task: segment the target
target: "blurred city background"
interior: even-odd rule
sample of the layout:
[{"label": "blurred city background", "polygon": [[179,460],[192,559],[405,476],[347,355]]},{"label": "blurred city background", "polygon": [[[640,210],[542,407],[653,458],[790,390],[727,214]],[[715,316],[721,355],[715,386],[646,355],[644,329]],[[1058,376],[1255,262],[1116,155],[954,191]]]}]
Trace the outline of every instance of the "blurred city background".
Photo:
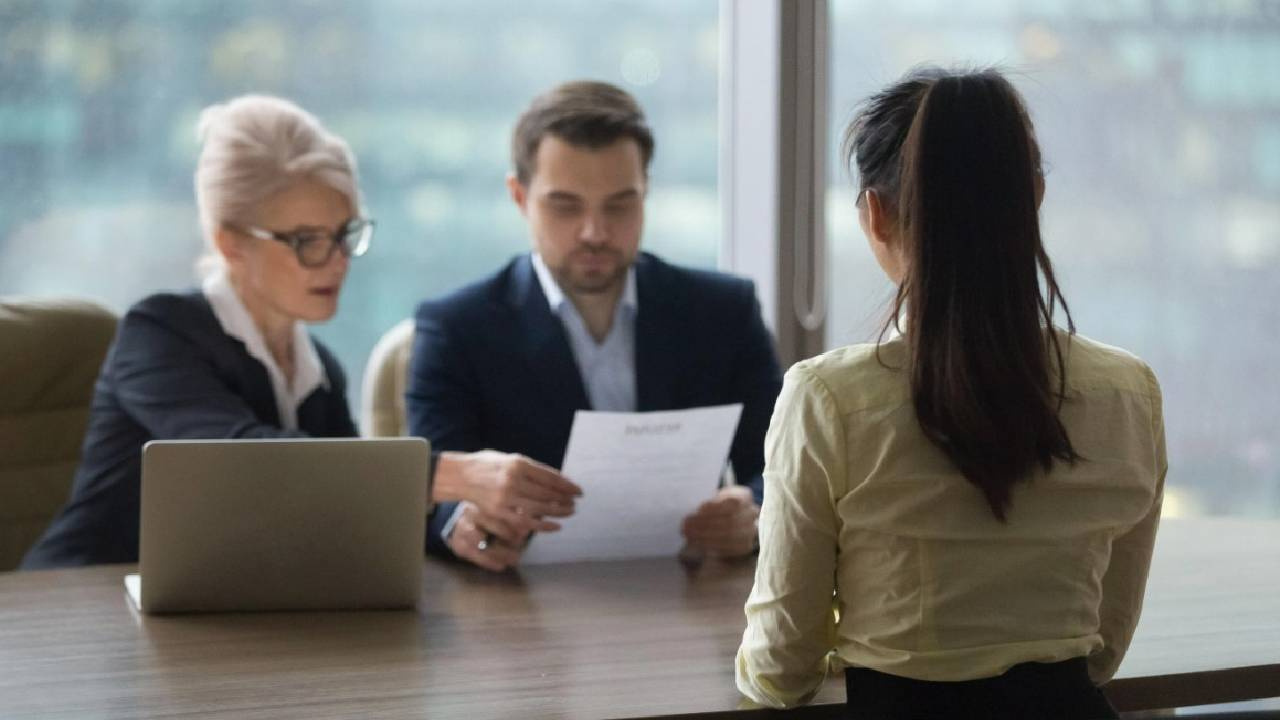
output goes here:
[{"label": "blurred city background", "polygon": [[1165,513],[1280,516],[1280,2],[1188,0],[971,0],[967,2],[831,0],[830,181],[826,212],[832,257],[829,346],[874,338],[891,296],[858,228],[852,185],[835,158],[841,133],[860,100],[918,63],[999,66],[1009,73],[1028,101],[1047,166],[1042,231],[1078,329],[1083,335],[1126,348],[1148,361],[1162,383],[1170,470]]},{"label": "blurred city background", "polygon": [[[717,192],[719,4],[713,0],[628,0],[519,2],[416,0],[0,0],[0,295],[75,295],[98,300],[118,311],[150,292],[194,286],[194,261],[202,249],[192,194],[196,117],[203,106],[246,92],[270,92],[297,100],[350,142],[358,157],[368,213],[379,221],[374,249],[354,264],[336,320],[315,329],[345,364],[356,408],[364,362],[375,341],[420,301],[476,279],[529,246],[524,227],[503,186],[512,121],[534,94],[562,80],[589,77],[615,82],[635,93],[648,110],[657,138],[645,246],[680,263],[714,268],[721,243]],[[890,295],[857,227],[852,187],[836,156],[840,134],[859,100],[918,63],[1002,66],[1026,94],[1049,165],[1043,230],[1079,329],[1088,336],[1130,349],[1151,363],[1163,383],[1170,463],[1168,512],[1280,517],[1280,37],[1280,2],[1173,0],[832,1],[830,23],[829,346],[873,339]]]}]

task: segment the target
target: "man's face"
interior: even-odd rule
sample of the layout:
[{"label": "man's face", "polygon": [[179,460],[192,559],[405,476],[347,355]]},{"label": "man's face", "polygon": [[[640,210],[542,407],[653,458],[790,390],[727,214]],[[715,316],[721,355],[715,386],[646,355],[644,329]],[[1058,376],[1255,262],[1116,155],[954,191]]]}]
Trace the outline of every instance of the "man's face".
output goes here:
[{"label": "man's face", "polygon": [[549,134],[539,144],[532,176],[526,186],[513,177],[508,179],[510,193],[529,223],[534,247],[566,294],[575,295],[620,292],[628,269],[637,255],[643,225],[646,178],[640,147],[632,138],[622,138],[599,150],[575,146]]}]

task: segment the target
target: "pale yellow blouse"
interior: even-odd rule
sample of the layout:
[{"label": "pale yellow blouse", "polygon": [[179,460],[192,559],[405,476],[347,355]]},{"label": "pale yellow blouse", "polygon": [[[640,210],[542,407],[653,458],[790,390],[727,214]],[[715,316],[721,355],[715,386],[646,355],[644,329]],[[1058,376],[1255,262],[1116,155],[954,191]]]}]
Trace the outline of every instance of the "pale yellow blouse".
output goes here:
[{"label": "pale yellow blouse", "polygon": [[772,707],[791,707],[811,699],[829,671],[856,665],[919,680],[954,681],[996,676],[1018,663],[1086,657],[1095,683],[1106,682],[1118,668],[1138,621],[1156,530],[1167,466],[1159,384],[1141,360],[1119,349],[1059,332],[1067,359],[1067,398],[1060,416],[1077,451],[1086,459],[1073,467],[1063,463],[1016,486],[1007,525],[995,520],[983,496],[922,433],[913,409],[905,371],[906,349],[900,337],[881,344],[878,362],[874,345],[849,346],[797,364],[787,373],[766,440],[765,494],[760,519],[760,553],[754,587],[745,609],[748,623],[736,661],[737,686],[749,699]]}]

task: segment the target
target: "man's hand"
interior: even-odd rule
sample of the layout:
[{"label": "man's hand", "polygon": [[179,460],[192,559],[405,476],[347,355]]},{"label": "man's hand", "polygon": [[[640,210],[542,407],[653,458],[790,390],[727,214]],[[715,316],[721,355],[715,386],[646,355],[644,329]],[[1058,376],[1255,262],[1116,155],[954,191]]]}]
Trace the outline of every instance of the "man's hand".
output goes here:
[{"label": "man's hand", "polygon": [[[488,515],[469,502],[463,501],[460,506],[462,510],[446,542],[455,555],[490,571],[501,572],[517,565],[529,533],[516,530],[503,521]],[[480,549],[482,544],[491,535],[497,538],[484,544],[486,549]]]},{"label": "man's hand", "polygon": [[683,519],[681,531],[689,545],[724,557],[739,557],[748,555],[755,550],[759,509],[755,502],[750,488],[743,486],[730,486],[720,490],[714,498],[701,504],[696,511]]},{"label": "man's hand", "polygon": [[574,499],[582,494],[581,488],[564,478],[554,469],[523,456],[487,450],[474,453],[445,452],[440,456],[433,493],[435,501],[462,500],[469,501],[481,511],[488,522],[500,525],[503,530],[491,530],[509,544],[518,546],[530,532],[551,532],[559,529],[559,524],[543,518],[571,516],[574,511]]}]

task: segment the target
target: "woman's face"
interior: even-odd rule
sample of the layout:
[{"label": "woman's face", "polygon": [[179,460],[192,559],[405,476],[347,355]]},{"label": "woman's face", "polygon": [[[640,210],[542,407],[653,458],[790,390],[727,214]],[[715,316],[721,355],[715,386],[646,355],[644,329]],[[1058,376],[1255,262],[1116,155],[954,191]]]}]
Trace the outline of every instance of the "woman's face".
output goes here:
[{"label": "woman's face", "polygon": [[[350,261],[341,251],[335,248],[324,264],[318,267],[308,267],[301,264],[293,247],[289,243],[236,232],[229,251],[224,251],[233,281],[247,306],[276,318],[309,322],[327,321],[336,313],[339,295]],[[326,248],[332,248],[332,238],[354,215],[350,202],[343,193],[311,179],[304,179],[268,199],[258,207],[250,224],[282,237],[303,231],[323,236]]]}]

